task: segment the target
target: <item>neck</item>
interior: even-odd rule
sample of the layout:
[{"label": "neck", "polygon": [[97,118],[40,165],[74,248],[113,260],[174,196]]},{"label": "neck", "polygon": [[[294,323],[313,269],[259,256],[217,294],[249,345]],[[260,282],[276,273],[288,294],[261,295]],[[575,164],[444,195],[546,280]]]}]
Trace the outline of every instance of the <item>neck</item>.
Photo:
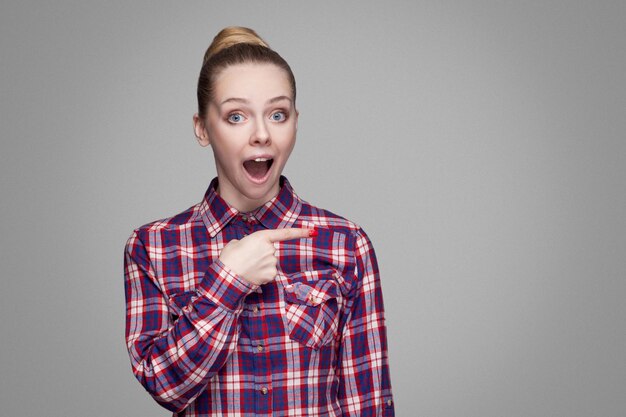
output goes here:
[{"label": "neck", "polygon": [[280,188],[279,184],[277,182],[268,192],[264,193],[257,198],[251,198],[243,194],[229,184],[227,183],[223,183],[218,178],[218,186],[216,189],[216,193],[230,206],[243,213],[254,211],[278,195]]}]

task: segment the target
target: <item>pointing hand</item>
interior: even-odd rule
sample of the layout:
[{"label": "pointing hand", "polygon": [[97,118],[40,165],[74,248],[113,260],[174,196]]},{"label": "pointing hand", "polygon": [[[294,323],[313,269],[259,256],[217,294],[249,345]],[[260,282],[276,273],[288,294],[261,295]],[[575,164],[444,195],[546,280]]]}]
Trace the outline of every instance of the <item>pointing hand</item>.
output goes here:
[{"label": "pointing hand", "polygon": [[277,274],[277,263],[275,242],[278,242],[295,239],[313,237],[317,235],[317,231],[313,229],[297,228],[285,228],[256,231],[240,240],[232,240],[223,248],[219,256],[221,262],[242,278],[254,285],[262,285],[273,281]]}]

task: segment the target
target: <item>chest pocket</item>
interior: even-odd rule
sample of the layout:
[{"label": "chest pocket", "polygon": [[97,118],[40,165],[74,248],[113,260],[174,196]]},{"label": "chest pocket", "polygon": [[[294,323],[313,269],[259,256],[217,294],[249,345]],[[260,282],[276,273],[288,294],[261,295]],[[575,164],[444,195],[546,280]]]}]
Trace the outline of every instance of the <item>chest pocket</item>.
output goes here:
[{"label": "chest pocket", "polygon": [[343,304],[343,298],[333,269],[319,271],[306,271],[288,276],[287,281],[283,287],[285,304],[284,316],[290,339],[314,349],[319,349],[323,346],[330,344],[337,336],[338,332],[340,311]]}]

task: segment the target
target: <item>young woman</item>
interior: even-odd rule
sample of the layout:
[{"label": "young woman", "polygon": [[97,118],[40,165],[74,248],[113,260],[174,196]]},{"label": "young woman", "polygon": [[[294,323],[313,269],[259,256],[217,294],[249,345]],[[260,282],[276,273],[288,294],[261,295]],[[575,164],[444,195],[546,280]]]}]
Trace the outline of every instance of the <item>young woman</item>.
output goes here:
[{"label": "young woman", "polygon": [[250,29],[233,27],[220,31],[207,51],[198,81],[198,112],[193,118],[195,133],[201,146],[212,146],[217,173],[200,203],[175,216],[137,228],[127,242],[125,254],[126,337],[133,373],[155,400],[180,416],[394,416],[388,364],[386,335],[380,279],[374,251],[364,231],[350,221],[312,205],[298,197],[282,172],[295,143],[298,116],[295,79],[288,64]]}]

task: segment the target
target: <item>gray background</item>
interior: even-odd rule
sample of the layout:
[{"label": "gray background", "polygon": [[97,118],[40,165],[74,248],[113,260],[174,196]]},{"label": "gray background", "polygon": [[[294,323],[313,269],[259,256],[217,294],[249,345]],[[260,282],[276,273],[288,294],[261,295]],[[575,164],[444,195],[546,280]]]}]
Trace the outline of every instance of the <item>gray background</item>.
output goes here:
[{"label": "gray background", "polygon": [[356,221],[371,235],[381,266],[387,317],[392,378],[398,416],[622,416],[626,414],[626,219],[626,2],[622,1],[469,1],[201,2],[3,2],[0,11],[0,115],[1,361],[0,416],[167,416],[133,378],[123,341],[124,322],[122,249],[133,227],[176,213],[199,201],[215,172],[210,150],[199,148],[191,131],[196,79],[205,48],[218,30],[230,24],[252,26],[291,63],[298,82],[300,118],[298,143],[285,172],[301,197]]}]

